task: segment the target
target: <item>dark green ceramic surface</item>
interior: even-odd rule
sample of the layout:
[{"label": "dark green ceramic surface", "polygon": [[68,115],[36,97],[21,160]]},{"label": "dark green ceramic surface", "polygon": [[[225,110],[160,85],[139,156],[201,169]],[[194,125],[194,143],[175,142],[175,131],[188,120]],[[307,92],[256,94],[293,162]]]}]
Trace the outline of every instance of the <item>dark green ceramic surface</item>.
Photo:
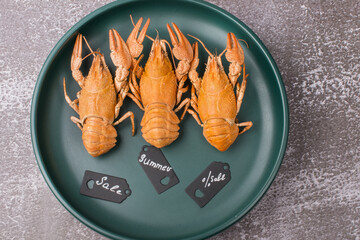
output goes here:
[{"label": "dark green ceramic surface", "polygon": [[[196,1],[165,1],[121,1],[112,3],[97,10],[86,17],[69,30],[51,52],[40,73],[34,92],[31,110],[31,131],[34,150],[41,172],[52,191],[65,208],[83,223],[107,237],[118,239],[195,239],[208,237],[231,225],[247,213],[260,199],[273,181],[281,163],[285,151],[288,131],[288,113],[286,95],[280,74],[270,54],[254,33],[240,21],[225,11],[208,3]],[[136,120],[136,135],[132,138],[130,119],[116,127],[118,134],[116,147],[106,154],[97,158],[91,157],[86,151],[82,143],[81,132],[70,120],[70,116],[78,116],[68,105],[64,99],[62,80],[66,78],[68,93],[73,100],[80,89],[71,76],[70,59],[76,35],[81,32],[88,40],[92,48],[101,50],[113,74],[115,69],[109,57],[108,30],[115,27],[125,39],[132,29],[130,14],[137,20],[141,17],[152,18],[148,34],[154,38],[158,29],[161,38],[170,39],[166,30],[166,23],[175,22],[183,32],[196,36],[201,39],[211,51],[220,53],[226,46],[226,34],[231,32],[248,43],[249,49],[244,45],[246,69],[249,74],[248,83],[241,110],[238,116],[239,121],[252,121],[254,124],[250,131],[238,137],[234,144],[225,152],[220,152],[208,144],[202,134],[202,129],[191,116],[187,115],[182,123],[179,138],[169,146],[163,148],[163,152],[179,178],[180,183],[160,195],[156,192],[137,161],[137,157],[143,145],[147,144],[141,136],[140,123],[143,113],[134,103],[126,99],[120,113],[121,116],[129,110],[134,112]],[[227,162],[230,166],[232,179],[204,208],[200,208],[185,192],[185,188],[213,161]],[[132,191],[131,196],[120,204],[100,200],[80,195],[80,187],[85,170],[90,170],[127,179]],[[202,76],[207,56],[204,49],[200,47],[200,64],[199,71]],[[91,56],[83,62],[81,69],[86,76],[92,60]],[[146,38],[143,53],[147,56],[152,42]],[[90,51],[84,46],[83,57]],[[223,57],[226,70],[229,65]]]}]

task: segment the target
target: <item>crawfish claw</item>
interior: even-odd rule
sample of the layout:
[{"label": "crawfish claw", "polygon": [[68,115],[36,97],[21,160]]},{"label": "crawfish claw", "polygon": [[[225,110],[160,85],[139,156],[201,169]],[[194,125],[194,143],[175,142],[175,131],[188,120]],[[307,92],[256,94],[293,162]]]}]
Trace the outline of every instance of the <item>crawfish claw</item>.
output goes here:
[{"label": "crawfish claw", "polygon": [[174,46],[173,51],[174,55],[178,60],[182,61],[186,61],[190,63],[193,59],[193,51],[192,47],[190,43],[175,23],[172,23],[174,29],[176,33],[176,36],[175,34],[171,28],[169,24],[167,24],[167,28],[169,33],[172,44]]},{"label": "crawfish claw", "polygon": [[115,29],[110,29],[109,32],[109,41],[111,53],[110,55],[113,62],[116,67],[120,67],[120,66],[126,69],[130,68],[132,62],[132,58],[129,50],[128,47],[125,42],[120,35]]},{"label": "crawfish claw", "polygon": [[198,66],[199,62],[198,53],[198,42],[194,42],[192,47],[193,49],[193,60],[191,62],[190,67],[191,65],[190,69],[192,70],[196,70]]},{"label": "crawfish claw", "polygon": [[[142,44],[145,38],[147,29],[148,29],[150,22],[150,18],[147,20],[144,26],[140,32],[140,34],[139,32],[140,28],[141,24],[142,24],[143,18],[141,17],[138,21],[134,27],[134,28],[130,34],[126,42],[129,48],[131,55],[133,58],[137,58],[141,53],[143,49],[143,45]],[[139,33],[139,37],[138,35],[137,37],[138,34]]]},{"label": "crawfish claw", "polygon": [[74,71],[79,69],[82,63],[82,34],[78,34],[76,38],[76,39],[73,51],[71,58],[71,70]]},{"label": "crawfish claw", "polygon": [[80,67],[82,63],[82,38],[83,38],[82,34],[78,34],[75,42],[73,52],[71,58],[71,67],[72,75],[75,80],[79,85],[81,87],[83,87],[85,79],[81,71],[80,72]]},{"label": "crawfish claw", "polygon": [[227,38],[227,44],[225,56],[228,61],[230,62],[229,68],[229,72],[228,76],[234,88],[235,87],[237,80],[240,75],[242,71],[242,65],[244,65],[244,52],[242,48],[237,39],[233,33],[228,33]]},{"label": "crawfish claw", "polygon": [[244,63],[244,52],[242,48],[234,34],[235,33],[228,33],[227,38],[227,48],[226,46],[227,52],[226,50],[225,56],[228,61],[232,63],[237,63],[241,65]]}]

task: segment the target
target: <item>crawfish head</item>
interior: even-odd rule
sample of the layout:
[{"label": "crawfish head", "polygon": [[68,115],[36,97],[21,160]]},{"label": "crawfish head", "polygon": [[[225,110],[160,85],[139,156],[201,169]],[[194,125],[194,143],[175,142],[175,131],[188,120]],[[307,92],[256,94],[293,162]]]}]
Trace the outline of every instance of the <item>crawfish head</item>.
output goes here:
[{"label": "crawfish head", "polygon": [[214,93],[214,94],[221,90],[225,88],[229,81],[227,76],[222,65],[221,58],[221,56],[212,56],[212,55],[208,57],[208,59],[207,64],[203,78],[202,85],[202,89],[209,94]]},{"label": "crawfish head", "polygon": [[85,87],[89,90],[99,90],[103,89],[113,83],[112,77],[110,72],[105,62],[104,58],[102,54],[97,52],[94,52],[94,58],[87,77],[85,83]]},{"label": "crawfish head", "polygon": [[[173,68],[170,61],[169,61],[166,49],[165,40],[161,40],[157,37],[153,42],[149,56],[148,60],[145,67],[145,71],[148,72],[152,73],[152,77],[160,77],[162,76],[157,74],[162,74],[164,73],[173,71]],[[161,68],[161,71],[159,71],[159,68]]]}]

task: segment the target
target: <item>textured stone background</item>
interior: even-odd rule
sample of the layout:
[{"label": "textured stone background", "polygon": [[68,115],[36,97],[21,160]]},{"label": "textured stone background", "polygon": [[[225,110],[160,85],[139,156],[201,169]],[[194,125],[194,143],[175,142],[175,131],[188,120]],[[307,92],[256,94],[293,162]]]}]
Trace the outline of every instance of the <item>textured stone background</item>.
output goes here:
[{"label": "textured stone background", "polygon": [[[290,112],[290,128],[288,148],[278,176],[261,202],[243,219],[225,231],[211,238],[212,240],[229,239],[360,239],[360,40],[360,4],[358,0],[337,1],[279,0],[270,1],[254,0],[210,0],[215,4],[234,14],[252,29],[263,41],[272,54],[282,74],[287,90]],[[67,30],[87,14],[110,1],[37,1],[23,0],[13,1],[1,0],[0,19],[0,149],[1,153],[0,192],[0,239],[105,239],[100,235],[83,225],[62,207],[52,194],[41,175],[32,151],[29,126],[30,103],[34,86],[41,67],[50,51]]]}]

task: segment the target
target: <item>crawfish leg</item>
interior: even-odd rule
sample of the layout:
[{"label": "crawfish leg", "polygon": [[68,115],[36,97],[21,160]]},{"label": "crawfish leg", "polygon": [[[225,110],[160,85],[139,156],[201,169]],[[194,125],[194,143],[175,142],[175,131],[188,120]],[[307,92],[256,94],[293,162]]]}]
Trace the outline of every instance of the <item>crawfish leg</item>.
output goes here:
[{"label": "crawfish leg", "polygon": [[237,114],[240,110],[240,109],[244,95],[246,88],[247,80],[247,76],[249,76],[245,74],[245,64],[243,67],[243,77],[241,85],[241,87],[239,87],[239,83],[236,84],[237,88],[236,90],[237,108]]},{"label": "crawfish leg", "polygon": [[[66,88],[65,77],[63,80],[64,93],[65,99],[66,101],[69,105],[75,112],[79,114],[79,107],[78,105],[79,99],[74,99],[76,100],[72,101],[71,100],[67,93]],[[77,95],[79,95],[78,93]]]},{"label": "crawfish leg", "polygon": [[120,68],[121,67],[117,68],[116,72],[115,76],[116,75],[114,83],[115,83],[116,92],[120,94],[122,97],[126,96],[127,92],[126,89],[128,89],[128,82],[127,80],[129,73],[128,69]]},{"label": "crawfish leg", "polygon": [[[124,98],[119,92],[118,97],[118,101],[115,107],[115,120],[119,115],[120,109],[123,104]],[[128,92],[129,86],[127,86],[127,88],[126,92]]]},{"label": "crawfish leg", "polygon": [[72,122],[73,122],[78,126],[81,131],[83,127],[82,128],[82,124],[81,120],[73,116],[70,117],[70,118]]},{"label": "crawfish leg", "polygon": [[203,124],[202,124],[200,119],[199,118],[198,114],[194,111],[190,109],[186,110],[189,112],[200,126],[203,127]]},{"label": "crawfish leg", "polygon": [[136,70],[136,76],[139,80],[140,79],[142,75],[144,70],[143,71],[143,67],[139,66],[138,67]]},{"label": "crawfish leg", "polygon": [[191,105],[194,110],[189,109],[187,110],[193,117],[200,126],[203,127],[203,125],[200,120],[198,114],[198,100],[195,92],[195,88],[193,84],[191,91]]},{"label": "crawfish leg", "polygon": [[133,69],[131,76],[131,81],[129,83],[132,94],[136,97],[138,101],[141,101],[140,90],[139,86],[137,82],[136,76],[136,72],[139,66],[139,64],[143,57],[143,55],[142,54],[136,62]]},{"label": "crawfish leg", "polygon": [[233,85],[234,88],[236,84],[237,83],[237,79],[238,79],[241,73],[241,66],[239,64],[235,63],[231,63],[229,67],[229,72],[228,76],[232,85]]},{"label": "crawfish leg", "polygon": [[136,62],[133,70],[131,76],[131,80],[129,83],[131,93],[126,94],[138,105],[140,109],[144,111],[144,107],[142,105],[141,100],[140,89],[137,83],[136,74],[136,70],[138,69],[138,65],[141,60],[143,56],[142,54]]},{"label": "crawfish leg", "polygon": [[130,117],[132,125],[132,134],[134,137],[135,130],[134,115],[130,110],[129,112],[128,112],[122,116],[119,120],[114,123],[113,122],[113,126],[120,124],[122,122],[129,117]]},{"label": "crawfish leg", "polygon": [[174,112],[178,112],[180,109],[184,107],[184,110],[182,116],[181,114],[180,122],[183,119],[189,107],[190,103],[190,99],[188,98],[187,98],[183,100],[174,111]]},{"label": "crawfish leg", "polygon": [[198,52],[198,42],[195,42],[192,47],[193,47],[194,57],[191,63],[191,65],[189,73],[189,78],[192,84],[195,88],[196,89],[196,93],[199,94],[201,82],[201,78],[199,78],[198,74],[197,70],[196,72],[199,63]]},{"label": "crawfish leg", "polygon": [[195,88],[196,87],[192,86],[191,93],[191,105],[194,110],[198,113],[198,99],[195,92]]},{"label": "crawfish leg", "polygon": [[180,81],[178,85],[177,100],[177,104],[179,104],[181,100],[182,94],[187,92],[188,90],[188,86],[184,87],[183,86],[187,78],[186,76],[184,77],[180,80]]},{"label": "crawfish leg", "polygon": [[131,98],[138,106],[141,110],[145,111],[143,106],[142,105],[142,104],[133,94],[129,93],[126,95]]},{"label": "crawfish leg", "polygon": [[244,122],[237,124],[235,124],[239,127],[243,127],[245,128],[241,130],[238,135],[240,135],[250,129],[253,125],[254,124],[250,121],[246,122]]},{"label": "crawfish leg", "polygon": [[139,101],[141,100],[140,93],[140,89],[137,83],[136,78],[134,73],[133,71],[131,81],[129,81],[129,86],[131,90],[131,91],[136,97]]}]

